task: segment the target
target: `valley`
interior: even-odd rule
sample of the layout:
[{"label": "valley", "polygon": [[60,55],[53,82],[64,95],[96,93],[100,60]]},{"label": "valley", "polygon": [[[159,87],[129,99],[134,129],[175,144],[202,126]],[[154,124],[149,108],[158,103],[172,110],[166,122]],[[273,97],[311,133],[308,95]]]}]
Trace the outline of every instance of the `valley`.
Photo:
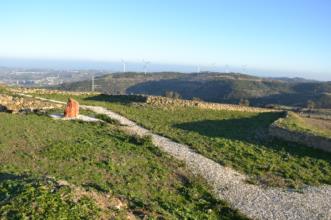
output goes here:
[{"label": "valley", "polygon": [[[165,72],[144,74],[144,73],[131,72],[129,73],[118,73],[108,74],[95,78],[96,91],[108,94],[116,95],[121,94],[139,94],[163,96],[168,92],[174,92],[184,99],[197,99],[212,102],[227,103],[238,104],[242,98],[248,100],[250,105],[254,106],[269,107],[275,107],[290,106],[294,107],[307,108],[309,103],[313,103],[314,108],[331,108],[331,83],[308,80],[297,78],[264,78],[238,73],[222,73],[212,72],[190,73]],[[91,91],[91,80],[79,81],[81,82],[65,83],[59,86],[51,87],[57,89],[73,91]]]}]

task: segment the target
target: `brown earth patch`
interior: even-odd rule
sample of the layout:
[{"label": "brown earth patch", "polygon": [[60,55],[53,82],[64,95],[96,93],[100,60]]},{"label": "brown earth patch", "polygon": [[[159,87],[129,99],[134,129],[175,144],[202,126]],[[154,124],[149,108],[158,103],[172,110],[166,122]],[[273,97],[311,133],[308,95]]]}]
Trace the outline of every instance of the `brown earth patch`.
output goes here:
[{"label": "brown earth patch", "polygon": [[119,198],[108,193],[98,192],[94,190],[87,190],[84,188],[73,185],[64,180],[57,181],[59,187],[68,187],[72,190],[73,196],[74,201],[76,202],[83,198],[84,197],[86,197],[93,200],[100,209],[101,210],[100,219],[114,219],[118,216],[119,212],[121,217],[125,217],[127,219],[136,219],[134,215],[128,210],[128,201],[127,201],[123,198]]},{"label": "brown earth patch", "polygon": [[331,133],[331,120],[326,120],[311,118],[303,118],[306,124],[307,123],[309,125],[313,126],[317,128]]}]

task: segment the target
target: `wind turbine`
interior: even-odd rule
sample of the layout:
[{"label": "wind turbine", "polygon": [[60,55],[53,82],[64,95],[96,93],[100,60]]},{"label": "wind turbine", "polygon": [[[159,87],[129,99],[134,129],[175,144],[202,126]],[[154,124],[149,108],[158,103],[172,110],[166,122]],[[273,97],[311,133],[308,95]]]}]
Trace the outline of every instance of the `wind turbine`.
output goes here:
[{"label": "wind turbine", "polygon": [[100,85],[95,84],[95,76],[94,72],[91,76],[91,91],[94,92],[95,92],[96,88],[100,88]]},{"label": "wind turbine", "polygon": [[94,77],[94,73],[91,78],[91,91],[94,92],[95,90],[95,86]]},{"label": "wind turbine", "polygon": [[225,66],[225,73],[229,73],[229,65],[227,63]]},{"label": "wind turbine", "polygon": [[198,64],[197,67],[197,73],[200,73],[201,69],[200,64]]},{"label": "wind turbine", "polygon": [[143,60],[142,63],[143,61],[143,66],[145,76],[147,73],[147,68],[150,63],[151,62],[147,61]]},{"label": "wind turbine", "polygon": [[121,58],[121,62],[123,66],[123,73],[127,72],[126,71],[126,62],[122,59]]},{"label": "wind turbine", "polygon": [[216,63],[211,63],[210,65],[211,71],[210,71],[211,73],[213,69],[216,65]]},{"label": "wind turbine", "polygon": [[247,67],[246,63],[245,65],[242,65],[242,73],[246,74]]}]

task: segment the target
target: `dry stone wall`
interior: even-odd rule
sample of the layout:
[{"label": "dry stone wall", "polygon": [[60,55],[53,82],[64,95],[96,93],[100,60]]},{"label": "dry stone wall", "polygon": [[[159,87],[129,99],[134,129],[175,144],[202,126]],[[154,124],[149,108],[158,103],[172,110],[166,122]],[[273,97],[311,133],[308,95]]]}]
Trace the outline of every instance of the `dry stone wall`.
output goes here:
[{"label": "dry stone wall", "polygon": [[54,90],[43,89],[31,88],[8,88],[9,91],[13,93],[20,94],[18,93],[29,94],[56,94],[73,95],[98,95],[101,93],[93,92],[76,92],[72,91]]},{"label": "dry stone wall", "polygon": [[56,104],[48,102],[38,100],[31,98],[25,98],[16,96],[12,96],[3,94],[0,94],[0,111],[4,111],[13,113],[24,112],[32,112],[38,110],[43,110],[55,108],[63,108],[63,105],[59,104]]},{"label": "dry stone wall", "polygon": [[277,125],[277,121],[276,120],[269,128],[269,133],[271,136],[279,138],[288,141],[299,143],[304,145],[307,146],[319,149],[326,151],[331,152],[331,139],[329,138],[319,136],[315,136],[315,135],[303,132],[296,131],[292,131],[285,128],[283,128]]},{"label": "dry stone wall", "polygon": [[214,103],[199,101],[190,100],[174,99],[165,97],[155,96],[148,96],[146,102],[149,104],[159,106],[163,106],[170,105],[174,106],[193,107],[197,107],[202,109],[223,110],[237,111],[250,112],[267,112],[276,111],[271,109],[253,107],[245,106],[230,104],[226,104]]},{"label": "dry stone wall", "polygon": [[[264,112],[279,111],[277,110],[245,106],[232,104],[225,104],[215,103],[200,101],[188,100],[176,99],[159,96],[146,96],[146,103],[157,106],[174,106],[193,107],[197,107],[202,109],[223,110],[239,111],[248,112]],[[44,89],[26,88],[11,88],[10,91],[14,93],[33,94],[53,94],[78,95],[99,95],[102,93],[92,92],[73,92],[69,91],[51,90]]]}]

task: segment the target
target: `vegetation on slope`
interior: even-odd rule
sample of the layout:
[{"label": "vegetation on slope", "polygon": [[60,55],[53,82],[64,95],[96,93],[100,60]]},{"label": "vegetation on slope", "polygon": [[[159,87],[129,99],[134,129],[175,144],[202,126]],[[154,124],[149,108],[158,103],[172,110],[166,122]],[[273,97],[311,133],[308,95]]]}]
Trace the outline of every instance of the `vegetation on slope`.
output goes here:
[{"label": "vegetation on slope", "polygon": [[[248,99],[252,105],[261,106],[272,104],[306,107],[309,100],[315,101],[316,107],[325,108],[331,108],[331,82],[315,82],[300,80],[291,80],[281,79],[281,80],[261,78],[237,73],[211,73],[205,72],[200,74],[194,73],[190,74],[176,73],[151,73],[147,74],[139,73],[111,74],[99,77],[95,79],[99,91],[109,94],[136,94],[163,95],[168,91],[176,92],[182,97],[186,99],[200,98],[205,101],[233,103],[238,103],[240,99]],[[58,88],[68,90],[87,91],[91,90],[91,81],[83,81],[69,84],[63,84]]]},{"label": "vegetation on slope", "polygon": [[0,176],[0,213],[1,219],[46,219],[44,218],[53,219],[94,219],[100,217],[98,214],[99,210],[96,204],[92,199],[85,196],[81,198],[77,199],[70,188],[65,186],[61,187],[54,180],[48,179],[44,179],[13,175],[1,173]]},{"label": "vegetation on slope", "polygon": [[[59,218],[76,218],[94,219],[101,215],[100,210],[94,208],[94,201],[87,199],[80,200],[73,203],[71,197],[71,192],[65,188],[57,189],[54,184],[42,181],[18,178],[9,179],[4,177],[10,175],[20,176],[24,174],[30,176],[51,176],[58,180],[64,180],[78,187],[103,193],[120,198],[127,202],[127,212],[133,213],[137,217],[168,219],[238,219],[245,218],[231,209],[224,203],[213,198],[205,182],[188,172],[183,163],[177,161],[153,146],[148,138],[141,139],[127,135],[117,129],[116,125],[100,123],[88,123],[76,121],[55,121],[46,116],[33,114],[23,115],[14,115],[6,113],[0,113],[0,172],[5,175],[0,176],[0,207],[1,215],[5,218],[11,219],[15,216],[25,216],[32,219]],[[117,216],[123,214],[117,210],[107,210]]]},{"label": "vegetation on slope", "polygon": [[[121,114],[155,132],[171,138],[176,141],[187,144],[200,153],[223,165],[230,166],[249,175],[252,182],[265,184],[271,186],[280,186],[299,187],[305,184],[314,185],[322,183],[331,184],[331,155],[326,153],[297,144],[270,138],[267,134],[268,126],[280,117],[280,113],[275,112],[271,113],[255,113],[228,111],[222,111],[208,110],[196,108],[179,107],[165,108],[148,105],[141,102],[137,102],[138,98],[133,98],[136,96],[111,96],[101,95],[99,96],[80,96],[74,97],[82,103],[92,105],[97,105],[106,107]],[[46,97],[61,100],[66,100],[68,96],[62,95],[43,95]]]},{"label": "vegetation on slope", "polygon": [[292,131],[305,132],[318,136],[322,136],[324,137],[331,138],[331,121],[326,120],[314,119],[304,118],[292,112],[289,112],[286,118],[282,118],[276,121],[276,124],[281,127],[288,129]]}]

